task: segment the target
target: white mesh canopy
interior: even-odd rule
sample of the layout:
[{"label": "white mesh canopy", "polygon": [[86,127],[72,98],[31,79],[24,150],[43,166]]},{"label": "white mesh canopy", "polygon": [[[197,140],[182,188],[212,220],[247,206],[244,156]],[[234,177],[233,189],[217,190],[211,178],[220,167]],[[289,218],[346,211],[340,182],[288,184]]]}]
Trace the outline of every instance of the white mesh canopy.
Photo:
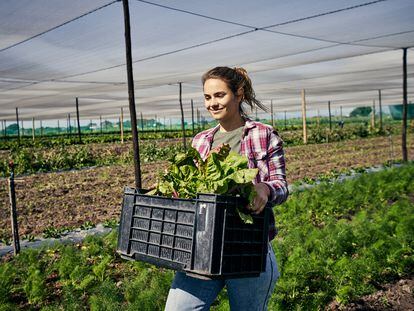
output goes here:
[{"label": "white mesh canopy", "polygon": [[[217,65],[242,66],[250,73],[258,97],[268,107],[272,99],[275,113],[300,110],[302,89],[306,90],[307,105],[309,110],[325,109],[329,100],[333,108],[372,105],[381,89],[383,106],[402,102],[402,48],[414,46],[414,0],[362,0],[334,1],[330,0],[252,1],[150,0],[152,1],[129,0],[131,22],[132,48],[137,112],[144,115],[173,118],[180,115],[178,96],[178,82],[182,82],[185,116],[190,117],[190,100],[194,99],[194,108],[204,112],[200,77],[207,70]],[[15,120],[15,107],[19,108],[20,118],[54,119],[63,118],[75,111],[75,97],[79,98],[80,118],[118,117],[122,106],[128,118],[128,95],[126,77],[123,2],[104,0],[18,0],[1,0],[0,5],[0,120]],[[412,49],[408,49],[408,93],[411,100],[414,62]]]}]

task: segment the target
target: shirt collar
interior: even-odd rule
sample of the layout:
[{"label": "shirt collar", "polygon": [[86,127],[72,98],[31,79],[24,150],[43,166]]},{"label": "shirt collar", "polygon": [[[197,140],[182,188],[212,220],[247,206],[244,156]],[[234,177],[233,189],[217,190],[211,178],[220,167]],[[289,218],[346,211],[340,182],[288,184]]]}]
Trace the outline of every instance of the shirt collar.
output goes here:
[{"label": "shirt collar", "polygon": [[[256,126],[255,122],[250,119],[245,117],[245,119],[244,117],[245,123],[243,131],[243,137],[246,136],[248,131]],[[213,128],[206,134],[206,138],[212,140],[216,132],[219,130],[220,126],[219,124]]]}]

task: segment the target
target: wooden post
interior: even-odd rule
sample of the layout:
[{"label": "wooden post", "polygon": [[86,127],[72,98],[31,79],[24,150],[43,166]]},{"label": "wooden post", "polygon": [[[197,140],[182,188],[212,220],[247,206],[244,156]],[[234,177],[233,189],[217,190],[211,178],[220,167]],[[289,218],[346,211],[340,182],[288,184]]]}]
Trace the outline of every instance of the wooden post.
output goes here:
[{"label": "wooden post", "polygon": [[125,143],[124,142],[124,134],[123,121],[124,123],[123,119],[124,121],[123,113],[123,109],[121,106],[121,115],[120,122],[121,138],[121,144]]},{"label": "wooden post", "polygon": [[271,98],[271,108],[270,106],[271,110],[271,122],[273,129],[274,127],[274,118],[273,105],[273,101]]},{"label": "wooden post", "polygon": [[34,142],[35,138],[35,119],[33,116],[32,121],[32,139]]},{"label": "wooden post", "polygon": [[303,143],[306,144],[307,144],[307,139],[306,114],[306,104],[305,93],[305,89],[302,89],[302,112],[303,130]]},{"label": "wooden post", "polygon": [[317,125],[319,128],[320,124],[320,111],[318,108],[317,113]]},{"label": "wooden post", "polygon": [[20,134],[19,119],[18,109],[16,106],[16,118],[17,130],[17,134],[18,144],[20,144]]},{"label": "wooden post", "polygon": [[77,119],[78,135],[79,143],[82,143],[81,134],[80,120],[79,115],[79,108],[78,97],[76,97],[76,109]]},{"label": "wooden post", "polygon": [[328,101],[328,105],[329,121],[329,128],[331,132],[332,129],[332,123],[331,108],[331,103],[332,102]]},{"label": "wooden post", "polygon": [[379,103],[379,126],[381,133],[383,130],[382,109],[382,97],[381,90],[378,90],[378,95],[379,99],[378,97]]},{"label": "wooden post", "polygon": [[407,145],[407,119],[408,109],[407,88],[407,48],[403,48],[403,105],[402,126],[402,150],[403,162],[407,162],[408,160]]},{"label": "wooden post", "polygon": [[124,21],[125,35],[126,57],[128,87],[129,101],[130,119],[131,117],[132,136],[134,155],[135,182],[136,188],[140,189],[142,188],[141,177],[139,146],[137,123],[136,111],[135,106],[134,83],[133,77],[132,56],[131,41],[130,26],[130,22],[129,7],[128,0],[123,0]]},{"label": "wooden post", "polygon": [[14,255],[17,255],[20,251],[20,246],[18,228],[17,216],[16,201],[15,189],[14,176],[14,164],[11,160],[9,163],[10,172],[9,185],[10,209],[11,207],[11,224],[13,240],[13,245]]},{"label": "wooden post", "polygon": [[192,124],[192,136],[196,135],[195,134],[194,119],[194,112],[193,99],[191,99],[191,108]]},{"label": "wooden post", "polygon": [[374,129],[375,127],[375,112],[376,114],[375,107],[375,100],[373,100],[373,103],[371,117],[371,128]]},{"label": "wooden post", "polygon": [[186,151],[187,150],[186,145],[186,136],[185,129],[184,118],[184,114],[182,102],[182,82],[179,82],[179,99],[181,114],[181,124],[183,136],[183,143],[184,151]]}]

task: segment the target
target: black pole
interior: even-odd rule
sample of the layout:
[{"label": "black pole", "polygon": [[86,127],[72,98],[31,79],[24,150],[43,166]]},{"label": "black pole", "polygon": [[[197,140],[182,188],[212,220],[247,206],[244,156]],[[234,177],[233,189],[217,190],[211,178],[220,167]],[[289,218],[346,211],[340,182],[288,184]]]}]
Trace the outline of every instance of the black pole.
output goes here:
[{"label": "black pole", "polygon": [[197,116],[197,130],[200,131],[200,112],[198,108],[197,108],[196,112]]},{"label": "black pole", "polygon": [[382,97],[381,90],[378,90],[379,102],[379,116],[380,114],[379,125],[379,126],[381,133],[383,129],[382,110]]},{"label": "black pole", "polygon": [[332,120],[331,113],[331,103],[332,102],[328,101],[328,105],[329,121],[329,129],[332,130],[332,122],[331,118]]},{"label": "black pole", "polygon": [[184,118],[184,114],[182,102],[182,82],[179,82],[179,99],[181,114],[181,124],[183,136],[183,143],[184,151],[186,151],[186,142],[185,129]]},{"label": "black pole", "polygon": [[270,106],[271,110],[271,122],[273,128],[274,126],[274,119],[273,104],[273,100],[271,100],[271,108]]},{"label": "black pole", "polygon": [[140,189],[142,188],[141,179],[140,156],[137,125],[137,121],[135,105],[134,84],[133,75],[132,58],[131,43],[130,26],[130,22],[129,7],[128,0],[123,0],[124,20],[125,36],[126,58],[128,84],[129,104],[132,132],[132,136],[134,155],[135,182],[136,188]]},{"label": "black pole", "polygon": [[403,48],[403,102],[402,135],[402,150],[403,162],[407,162],[408,158],[407,147],[407,118],[408,110],[407,89],[407,48]]},{"label": "black pole", "polygon": [[20,144],[20,134],[19,119],[18,109],[16,106],[16,116],[17,130],[17,134],[18,144]]},{"label": "black pole", "polygon": [[79,143],[82,143],[81,135],[81,131],[79,115],[79,108],[78,97],[76,97],[76,107],[77,121],[78,131],[78,135]]},{"label": "black pole", "polygon": [[69,134],[71,134],[71,123],[70,114],[68,114],[68,118],[69,128],[68,126],[69,130]]},{"label": "black pole", "polygon": [[15,187],[14,180],[14,165],[13,161],[10,161],[9,164],[10,172],[9,185],[10,195],[11,219],[12,234],[13,238],[13,243],[14,255],[17,255],[20,251],[19,235],[18,230],[17,214],[16,203]]},{"label": "black pole", "polygon": [[100,114],[100,131],[101,135],[103,131],[102,124],[102,117]]},{"label": "black pole", "polygon": [[191,99],[191,107],[192,123],[192,136],[196,135],[195,134],[194,119],[194,112],[193,99]]}]

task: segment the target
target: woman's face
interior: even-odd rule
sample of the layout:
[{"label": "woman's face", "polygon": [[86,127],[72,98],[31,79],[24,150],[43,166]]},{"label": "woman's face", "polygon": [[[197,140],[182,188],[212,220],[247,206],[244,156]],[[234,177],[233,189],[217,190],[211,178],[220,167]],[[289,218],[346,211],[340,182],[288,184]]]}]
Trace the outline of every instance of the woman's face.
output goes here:
[{"label": "woman's face", "polygon": [[215,120],[217,120],[220,122],[227,122],[233,119],[240,119],[240,114],[239,109],[241,97],[243,95],[237,95],[232,92],[224,81],[220,79],[207,79],[204,84],[204,90],[205,106]]}]

